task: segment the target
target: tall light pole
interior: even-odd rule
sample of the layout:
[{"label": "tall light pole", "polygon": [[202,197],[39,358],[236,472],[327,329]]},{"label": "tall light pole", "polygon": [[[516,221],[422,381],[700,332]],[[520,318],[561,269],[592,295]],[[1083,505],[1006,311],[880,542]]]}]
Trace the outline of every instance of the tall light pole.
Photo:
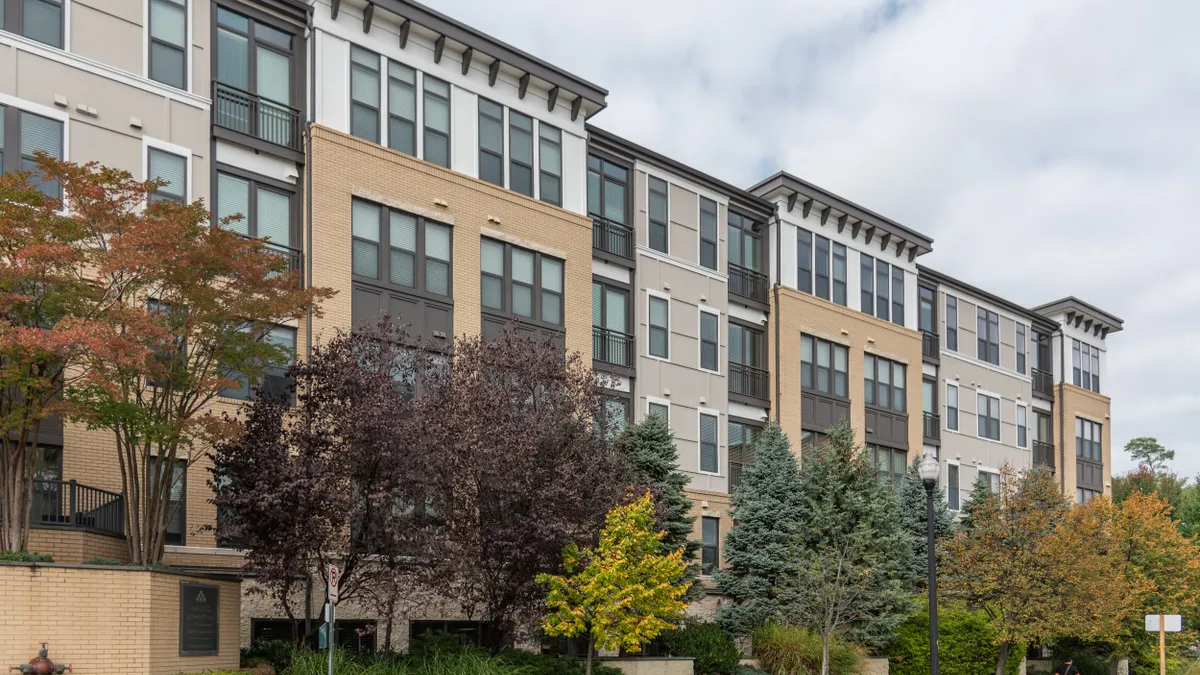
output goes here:
[{"label": "tall light pole", "polygon": [[938,656],[938,639],[936,575],[934,495],[934,491],[940,474],[940,466],[938,461],[931,453],[926,452],[918,470],[926,491],[927,513],[928,584],[930,626],[929,630],[931,669],[931,675],[939,675]]}]

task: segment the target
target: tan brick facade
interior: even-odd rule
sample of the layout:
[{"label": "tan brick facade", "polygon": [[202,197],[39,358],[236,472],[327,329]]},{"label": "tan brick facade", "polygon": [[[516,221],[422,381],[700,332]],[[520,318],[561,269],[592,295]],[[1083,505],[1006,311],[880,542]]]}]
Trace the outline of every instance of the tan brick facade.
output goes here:
[{"label": "tan brick facade", "polygon": [[28,551],[51,555],[55,563],[78,564],[95,557],[112,559],[125,564],[129,559],[129,549],[125,539],[117,537],[79,530],[40,528],[30,529]]},{"label": "tan brick facade", "polygon": [[[922,447],[921,402],[922,359],[920,333],[787,287],[779,287],[778,303],[773,289],[768,339],[770,343],[772,411],[773,420],[777,414],[781,426],[791,441],[793,450],[798,456],[801,433],[801,333],[847,346],[849,350],[848,370],[851,421],[858,443],[864,443],[865,408],[863,402],[864,354],[871,353],[906,365],[906,396],[908,415],[908,448],[910,456],[919,455]],[[777,342],[775,322],[780,322]],[[776,377],[779,385],[776,396]]]},{"label": "tan brick facade", "polygon": [[1076,477],[1077,469],[1076,458],[1075,419],[1078,417],[1101,424],[1103,473],[1103,492],[1111,497],[1112,469],[1112,435],[1110,422],[1111,398],[1067,383],[1055,386],[1055,397],[1054,412],[1056,464],[1061,464],[1064,494],[1072,500],[1076,497]]}]

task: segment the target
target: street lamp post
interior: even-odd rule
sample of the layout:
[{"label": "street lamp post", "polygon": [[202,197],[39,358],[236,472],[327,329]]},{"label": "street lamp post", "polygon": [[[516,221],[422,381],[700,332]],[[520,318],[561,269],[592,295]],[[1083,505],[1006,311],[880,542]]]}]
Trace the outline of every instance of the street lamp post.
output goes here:
[{"label": "street lamp post", "polygon": [[929,630],[931,669],[931,675],[939,675],[938,656],[938,638],[936,574],[935,537],[934,492],[940,472],[939,462],[932,454],[927,452],[920,464],[918,470],[926,491],[927,512],[928,585],[930,626]]}]

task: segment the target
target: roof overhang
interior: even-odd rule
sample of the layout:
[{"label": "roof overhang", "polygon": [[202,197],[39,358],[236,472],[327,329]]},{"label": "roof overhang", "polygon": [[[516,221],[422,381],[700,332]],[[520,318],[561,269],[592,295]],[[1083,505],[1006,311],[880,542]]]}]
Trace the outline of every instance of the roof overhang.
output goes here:
[{"label": "roof overhang", "polygon": [[1090,331],[1096,336],[1104,338],[1110,333],[1120,332],[1123,328],[1123,320],[1073,296],[1069,296],[1034,308],[1035,311],[1047,316],[1064,315],[1064,323],[1086,331]]},{"label": "roof overhang", "polygon": [[944,286],[958,291],[966,295],[972,296],[1013,313],[1030,321],[1032,326],[1048,332],[1056,329],[1058,324],[1036,311],[1000,297],[970,284],[940,272],[918,264],[918,280],[932,283],[938,286]]},{"label": "roof overhang", "polygon": [[878,243],[881,252],[892,251],[897,257],[906,256],[910,263],[918,256],[930,253],[933,240],[926,236],[788,173],[781,171],[749,188],[750,192],[769,200],[786,199],[786,209],[787,213],[798,212],[805,218],[811,213],[819,213],[821,226],[835,223],[840,233],[849,227],[852,238],[856,239],[861,236],[865,244]]}]

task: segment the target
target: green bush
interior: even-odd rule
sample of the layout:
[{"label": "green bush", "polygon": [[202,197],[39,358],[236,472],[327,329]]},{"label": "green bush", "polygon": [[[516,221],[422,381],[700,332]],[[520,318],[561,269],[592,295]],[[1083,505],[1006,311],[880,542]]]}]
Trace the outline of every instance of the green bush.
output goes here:
[{"label": "green bush", "polygon": [[[548,655],[520,650],[510,650],[499,655],[499,660],[508,665],[519,668],[520,675],[583,675],[585,670],[583,661],[574,658]],[[622,671],[610,666],[603,665],[593,660],[592,675],[622,675]]]},{"label": "green bush", "polygon": [[[942,675],[976,675],[994,671],[999,649],[993,644],[996,634],[983,614],[950,607],[939,607],[939,670]],[[926,675],[930,672],[929,651],[929,620],[927,609],[912,616],[898,627],[896,639],[888,653],[891,675]],[[1005,673],[1012,675],[1018,673],[1025,647],[1017,646],[1010,653]],[[1106,668],[1095,672],[1108,672]],[[1094,672],[1085,668],[1084,673]]]},{"label": "green bush", "polygon": [[0,562],[33,563],[50,563],[54,562],[52,557],[48,554],[42,554],[34,552],[15,551],[7,550],[5,551],[0,551]]},{"label": "green bush", "polygon": [[[822,643],[820,634],[802,627],[767,624],[754,631],[752,638],[756,656],[762,668],[771,675],[814,675],[821,672]],[[839,636],[835,635],[830,647],[830,675],[854,675],[863,659],[862,653]]]},{"label": "green bush", "polygon": [[662,639],[672,656],[689,657],[695,658],[694,675],[735,675],[741,656],[739,650],[731,637],[715,623],[686,623],[678,629],[663,634]]},{"label": "green bush", "polygon": [[242,668],[250,668],[265,663],[270,665],[276,673],[283,673],[290,664],[294,651],[292,644],[288,641],[282,640],[265,640],[257,643],[254,647],[242,651],[240,664]]},{"label": "green bush", "polygon": [[117,566],[121,565],[120,561],[115,559],[98,556],[95,556],[83,562],[84,565],[94,565]]},{"label": "green bush", "polygon": [[[387,654],[367,654],[339,649],[334,653],[334,671],[339,675],[522,675],[522,670],[476,649],[464,649],[454,652],[429,652],[423,658],[403,657]],[[294,653],[289,667],[282,675],[326,675],[328,654],[324,651],[301,650]]]},{"label": "green bush", "polygon": [[418,659],[422,659],[433,656],[445,654],[455,654],[465,651],[478,649],[472,646],[463,643],[460,636],[443,631],[432,631],[428,630],[410,640],[409,649],[409,656]]}]

